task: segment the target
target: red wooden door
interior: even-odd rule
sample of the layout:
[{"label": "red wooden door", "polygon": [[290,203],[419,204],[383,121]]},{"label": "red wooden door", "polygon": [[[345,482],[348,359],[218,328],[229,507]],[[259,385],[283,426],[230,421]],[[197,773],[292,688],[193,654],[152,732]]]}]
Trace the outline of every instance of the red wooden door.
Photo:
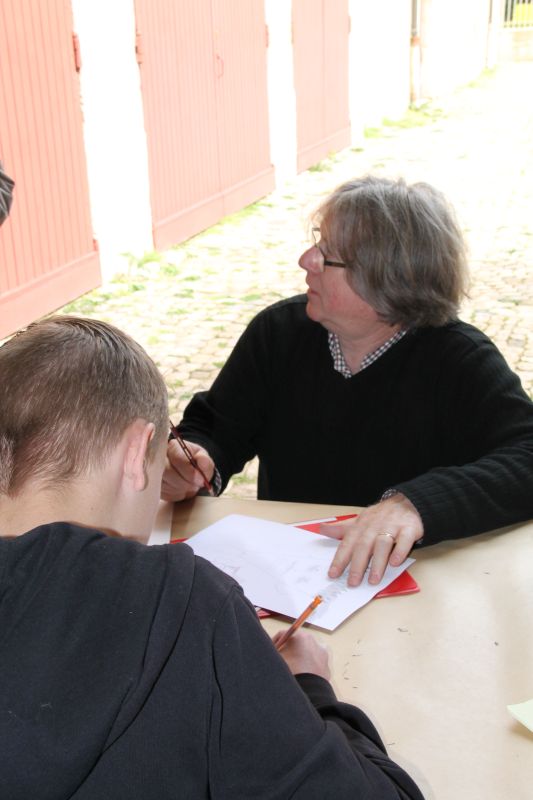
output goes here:
[{"label": "red wooden door", "polygon": [[148,146],[154,238],[157,247],[162,248],[172,245],[213,224],[226,214],[253,201],[273,188],[274,178],[269,156],[266,75],[266,44],[263,0],[194,0],[135,0],[136,18],[141,53],[140,68]]},{"label": "red wooden door", "polygon": [[241,208],[272,190],[274,186],[274,176],[270,158],[267,84],[266,75],[266,52],[267,42],[263,0],[217,0],[213,3],[214,13],[214,36],[218,133],[221,189],[224,195],[224,213],[230,213]]},{"label": "red wooden door", "polygon": [[349,97],[349,23],[348,0],[293,0],[293,37],[294,71],[297,111],[297,169],[301,172],[333,152],[348,146],[350,142]]},{"label": "red wooden door", "polygon": [[0,154],[6,170],[16,181],[15,195],[11,215],[0,231],[0,338],[55,309],[99,284],[100,280],[99,262],[92,234],[78,82],[74,58],[72,14],[68,0],[48,0],[44,4],[31,0],[2,0],[0,8]]}]

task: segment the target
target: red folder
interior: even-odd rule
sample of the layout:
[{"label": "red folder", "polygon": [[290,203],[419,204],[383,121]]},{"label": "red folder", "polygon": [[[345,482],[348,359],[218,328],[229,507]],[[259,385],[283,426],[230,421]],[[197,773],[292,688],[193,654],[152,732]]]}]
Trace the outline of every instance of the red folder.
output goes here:
[{"label": "red folder", "polygon": [[[400,595],[414,593],[420,591],[419,586],[406,569],[393,581],[384,589],[375,595],[375,598],[379,598],[396,595]],[[331,518],[303,523],[295,526],[311,532],[318,533],[322,522],[336,522],[356,517],[355,513],[347,515],[341,515]],[[272,612],[260,608],[256,608],[259,617],[270,617]],[[169,543],[177,543],[185,541],[187,539],[174,539]]]}]

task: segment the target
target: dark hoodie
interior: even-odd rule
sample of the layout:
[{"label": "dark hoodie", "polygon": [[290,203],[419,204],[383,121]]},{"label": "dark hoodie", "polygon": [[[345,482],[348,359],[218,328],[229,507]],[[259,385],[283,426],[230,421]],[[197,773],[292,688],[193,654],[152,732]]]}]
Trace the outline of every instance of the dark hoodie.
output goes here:
[{"label": "dark hoodie", "polygon": [[337,701],[328,682],[316,676],[302,675],[295,680],[263,631],[254,611],[235,582],[195,555],[187,545],[148,547],[63,523],[41,527],[15,539],[0,539],[0,800],[143,800],[231,798],[324,800],[328,798],[422,798],[409,776],[388,758],[376,731],[363,712]]}]

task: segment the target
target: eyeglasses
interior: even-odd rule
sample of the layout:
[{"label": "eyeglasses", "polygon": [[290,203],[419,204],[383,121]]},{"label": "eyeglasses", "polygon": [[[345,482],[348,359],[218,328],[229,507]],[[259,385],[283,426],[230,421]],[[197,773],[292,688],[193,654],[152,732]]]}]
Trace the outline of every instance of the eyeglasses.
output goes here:
[{"label": "eyeglasses", "polygon": [[321,236],[320,229],[315,227],[316,228],[312,228],[312,232],[314,243],[315,253],[313,266],[314,266],[316,272],[323,272],[326,266],[330,266],[342,268],[346,268],[347,265],[343,262],[335,261],[327,259],[326,256],[321,247]]}]

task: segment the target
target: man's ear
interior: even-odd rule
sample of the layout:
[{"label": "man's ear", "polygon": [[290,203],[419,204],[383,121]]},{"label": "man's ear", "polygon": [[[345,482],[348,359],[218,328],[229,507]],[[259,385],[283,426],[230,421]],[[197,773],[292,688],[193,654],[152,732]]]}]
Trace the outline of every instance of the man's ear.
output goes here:
[{"label": "man's ear", "polygon": [[153,423],[148,423],[140,418],[130,425],[126,433],[125,451],[124,460],[124,475],[129,482],[133,490],[139,492],[144,490],[147,484],[146,463],[148,447],[154,435],[155,427]]}]

